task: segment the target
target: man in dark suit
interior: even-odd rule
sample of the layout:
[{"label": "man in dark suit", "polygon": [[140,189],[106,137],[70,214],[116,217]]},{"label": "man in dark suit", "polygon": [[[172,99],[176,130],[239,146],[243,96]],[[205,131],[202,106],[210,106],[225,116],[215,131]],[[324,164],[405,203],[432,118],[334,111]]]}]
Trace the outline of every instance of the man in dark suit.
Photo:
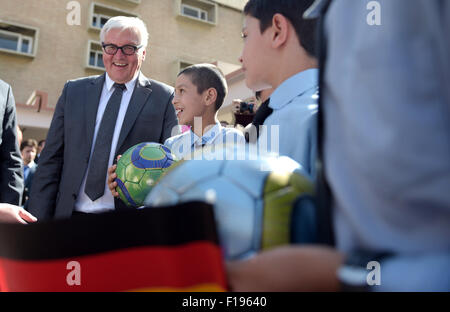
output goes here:
[{"label": "man in dark suit", "polygon": [[0,166],[0,203],[7,203],[16,205],[20,205],[21,196],[23,191],[23,181],[22,164],[17,137],[17,124],[15,104],[11,88],[8,84],[0,80]]},{"label": "man in dark suit", "polygon": [[22,157],[23,162],[24,182],[24,189],[22,199],[22,205],[26,207],[26,204],[29,197],[29,192],[31,188],[32,183],[35,172],[36,172],[37,166],[34,160],[36,156],[38,145],[35,139],[27,139],[20,144],[20,150]]},{"label": "man in dark suit", "polygon": [[127,17],[113,17],[105,24],[100,34],[103,50],[103,60],[106,70],[104,75],[78,79],[67,82],[58,101],[46,141],[46,146],[41,155],[31,191],[28,210],[39,219],[60,218],[70,217],[74,213],[97,213],[119,209],[127,209],[123,203],[113,198],[106,185],[107,168],[112,165],[117,156],[136,144],[147,141],[162,143],[172,135],[172,131],[178,123],[172,102],[173,88],[162,83],[146,78],[140,71],[141,65],[145,58],[148,35],[145,25],[140,19]]},{"label": "man in dark suit", "polygon": [[37,165],[38,162],[40,157],[40,155],[42,151],[45,146],[45,139],[38,141],[37,152],[37,154],[34,161]]}]

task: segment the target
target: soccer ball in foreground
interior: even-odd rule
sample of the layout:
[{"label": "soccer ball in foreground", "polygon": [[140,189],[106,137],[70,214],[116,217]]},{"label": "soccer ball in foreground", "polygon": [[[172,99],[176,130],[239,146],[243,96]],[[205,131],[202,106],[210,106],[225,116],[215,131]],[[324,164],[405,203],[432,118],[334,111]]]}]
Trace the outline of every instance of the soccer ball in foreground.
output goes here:
[{"label": "soccer ball in foreground", "polygon": [[117,176],[116,180],[117,184],[116,190],[119,194],[120,199],[129,206],[138,207],[142,205],[146,197],[159,178],[175,163],[176,159],[168,148],[158,143],[154,143],[144,142],[136,145],[128,149],[122,156],[117,163],[116,172]]},{"label": "soccer ball in foreground", "polygon": [[[149,194],[145,201],[145,206],[155,207],[196,200],[208,201],[214,204],[214,210],[220,242],[226,259],[242,259],[250,256],[259,250],[289,243],[292,208],[295,201],[300,195],[313,193],[313,185],[310,179],[298,163],[287,157],[257,156],[249,158],[247,153],[244,160],[228,160],[224,157],[220,160],[197,160],[196,156],[189,160],[181,161],[162,178]],[[228,148],[224,148],[223,155],[225,155]],[[238,154],[234,150],[231,154]]]}]

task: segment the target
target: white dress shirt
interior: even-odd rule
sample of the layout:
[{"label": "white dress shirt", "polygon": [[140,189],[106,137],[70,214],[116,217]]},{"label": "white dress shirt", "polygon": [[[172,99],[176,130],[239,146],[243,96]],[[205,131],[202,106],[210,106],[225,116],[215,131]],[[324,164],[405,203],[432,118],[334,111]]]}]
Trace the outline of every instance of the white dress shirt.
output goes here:
[{"label": "white dress shirt", "polygon": [[201,137],[197,136],[193,131],[189,130],[179,135],[168,138],[165,142],[164,145],[169,148],[178,159],[182,159],[187,155],[192,153],[195,149],[204,145],[225,144],[245,144],[245,138],[242,132],[233,128],[223,127],[218,122]]},{"label": "white dress shirt", "polygon": [[36,166],[35,162],[33,161],[31,161],[28,165],[24,165],[24,180],[26,180],[29,174],[30,170],[31,169]]},{"label": "white dress shirt", "polygon": [[[98,213],[106,211],[114,210],[114,198],[109,190],[107,183],[107,172],[105,172],[105,190],[103,196],[94,201],[93,201],[84,193],[88,169],[89,171],[90,162],[89,161],[77,199],[75,203],[75,211],[90,213]],[[120,107],[115,126],[109,158],[108,167],[109,167],[113,164],[114,156],[123,122],[138,76],[138,73],[132,80],[126,83],[126,90],[123,91]],[[110,98],[114,91],[113,85],[115,83],[106,72],[105,79],[96,117],[95,130],[90,154],[91,158],[95,145],[96,138],[105,109]]]}]

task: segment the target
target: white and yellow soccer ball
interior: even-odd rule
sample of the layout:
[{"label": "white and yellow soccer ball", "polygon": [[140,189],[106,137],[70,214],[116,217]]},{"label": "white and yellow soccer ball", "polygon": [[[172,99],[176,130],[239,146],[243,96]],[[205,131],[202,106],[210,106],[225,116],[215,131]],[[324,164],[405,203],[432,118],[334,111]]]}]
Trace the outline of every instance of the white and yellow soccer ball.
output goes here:
[{"label": "white and yellow soccer ball", "polygon": [[298,163],[287,157],[280,157],[269,155],[261,156],[234,148],[215,146],[213,151],[206,149],[199,151],[188,160],[184,160],[175,165],[153,188],[145,200],[145,206],[155,207],[200,200],[213,203],[216,222],[220,242],[223,249],[225,259],[229,260],[246,258],[263,249],[290,243],[291,219],[294,202],[300,195],[313,193],[313,185],[311,180]]}]

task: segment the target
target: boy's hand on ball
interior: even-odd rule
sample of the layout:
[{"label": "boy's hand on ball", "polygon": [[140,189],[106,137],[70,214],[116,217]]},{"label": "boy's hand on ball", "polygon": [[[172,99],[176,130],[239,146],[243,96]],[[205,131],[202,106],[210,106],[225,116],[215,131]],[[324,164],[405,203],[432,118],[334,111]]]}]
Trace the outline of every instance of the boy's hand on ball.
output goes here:
[{"label": "boy's hand on ball", "polygon": [[115,173],[117,165],[114,165],[108,168],[108,186],[110,190],[112,195],[115,197],[119,197],[119,195],[117,191],[116,192],[117,182],[116,183],[115,180],[117,176],[117,174]]}]

